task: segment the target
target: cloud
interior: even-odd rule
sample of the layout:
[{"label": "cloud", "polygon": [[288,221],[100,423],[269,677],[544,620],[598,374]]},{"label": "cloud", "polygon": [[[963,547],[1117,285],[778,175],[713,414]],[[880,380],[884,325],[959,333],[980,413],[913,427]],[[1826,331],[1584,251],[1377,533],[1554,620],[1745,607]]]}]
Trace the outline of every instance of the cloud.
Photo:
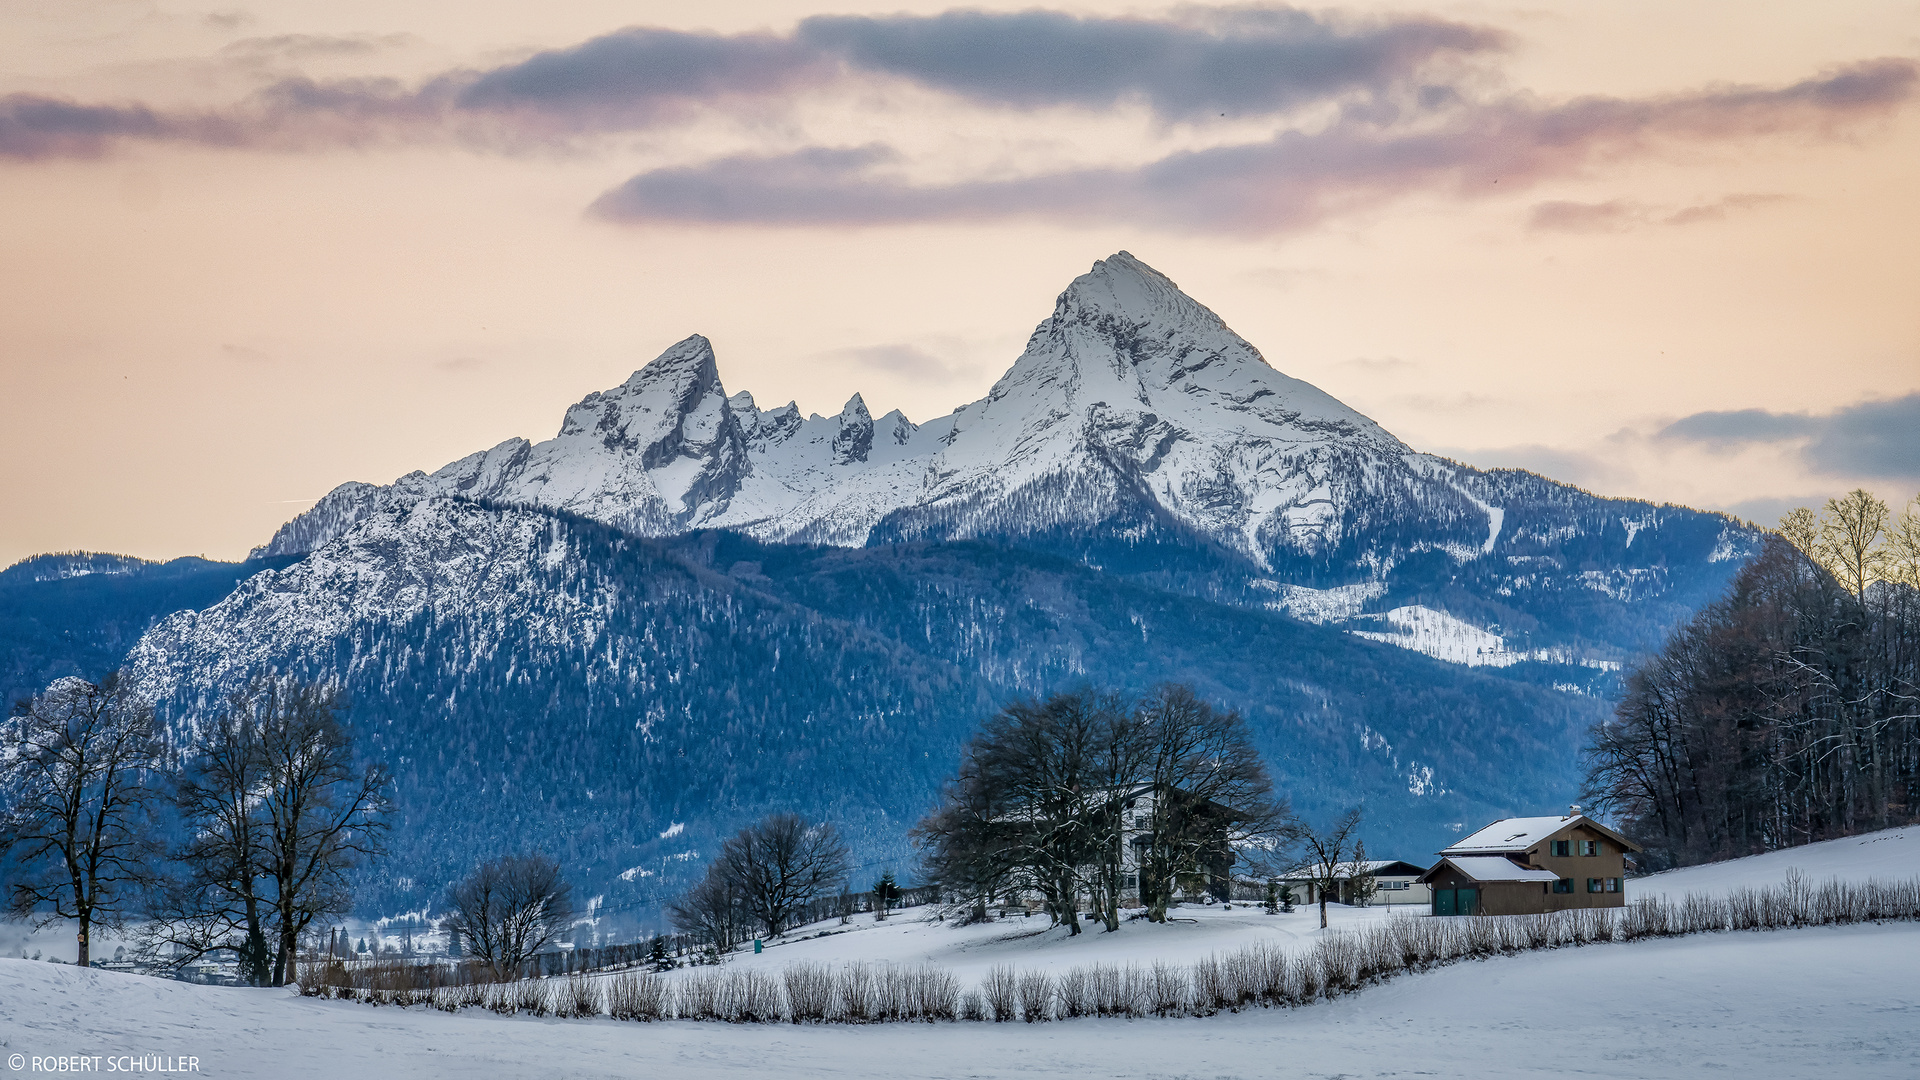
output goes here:
[{"label": "cloud", "polygon": [[229,343],[223,343],[220,350],[227,359],[239,363],[256,364],[271,363],[274,358],[270,353],[257,348]]},{"label": "cloud", "polygon": [[414,44],[418,39],[409,34],[396,33],[383,35],[365,34],[345,35],[287,34],[240,39],[220,48],[221,55],[248,60],[298,60],[327,57],[362,56]]},{"label": "cloud", "polygon": [[524,61],[480,74],[465,86],[453,101],[458,109],[471,112],[528,111],[564,115],[613,127],[655,119],[663,109],[720,99],[771,95],[788,91],[807,79],[820,80],[825,74],[824,60],[790,38],[761,33],[726,36],[643,28],[634,28],[595,38],[571,48],[540,53]]},{"label": "cloud", "polygon": [[1829,476],[1911,480],[1920,476],[1920,416],[1920,392],[1897,398],[1865,401],[1826,413],[1780,413],[1759,409],[1701,412],[1668,424],[1656,437],[1663,440],[1691,442],[1724,451],[1736,451],[1753,445],[1799,443],[1798,454],[1811,471]]},{"label": "cloud", "polygon": [[[1409,103],[1452,101],[1452,89],[1426,83],[1436,62],[1499,51],[1506,39],[1497,31],[1423,17],[1353,20],[1286,9],[1189,7],[1163,18],[1097,18],[1038,10],[1012,13],[953,11],[930,16],[815,16],[786,33],[713,34],[640,27],[624,29],[487,70],[450,70],[411,86],[392,79],[332,80],[289,79],[235,105],[200,116],[165,116],[145,106],[111,107],[53,101],[75,112],[125,113],[117,124],[99,123],[86,139],[13,139],[12,157],[93,155],[115,140],[360,146],[386,138],[451,139],[482,143],[645,129],[705,109],[782,107],[800,93],[833,85],[906,81],[980,106],[1106,108],[1126,99],[1144,102],[1165,122],[1223,114],[1265,115],[1320,101],[1379,97],[1405,90]],[[404,35],[348,37],[294,34],[238,40],[223,49],[225,59],[255,63],[363,54],[410,43]],[[31,112],[49,99],[6,98],[0,107]],[[474,124],[497,125],[493,140],[474,138]]]},{"label": "cloud", "polygon": [[1764,193],[1741,193],[1728,195],[1709,203],[1685,207],[1668,214],[1663,220],[1664,225],[1687,225],[1702,222],[1722,220],[1733,212],[1743,211],[1788,200],[1790,196]]},{"label": "cloud", "polygon": [[1267,114],[1357,91],[1379,91],[1415,77],[1438,57],[1499,51],[1507,42],[1497,31],[1419,16],[1363,24],[1293,9],[1189,8],[1168,19],[1082,17],[1043,9],[1004,14],[959,9],[932,16],[818,16],[802,21],[795,38],[856,70],[891,75],[979,102],[1027,108],[1068,105],[1100,110],[1137,98],[1165,121],[1219,115]]},{"label": "cloud", "polygon": [[1598,203],[1585,203],[1557,200],[1539,203],[1533,207],[1529,217],[1528,228],[1535,231],[1588,232],[1607,232],[1622,231],[1645,220],[1644,208],[1620,199]]},{"label": "cloud", "polygon": [[1787,200],[1785,195],[1757,193],[1728,194],[1709,203],[1664,209],[1626,200],[1612,200],[1596,203],[1554,200],[1535,204],[1529,215],[1528,228],[1533,231],[1552,231],[1581,233],[1618,232],[1649,224],[1679,226],[1724,219],[1729,214]]},{"label": "cloud", "polygon": [[1851,122],[1884,115],[1911,98],[1920,66],[1907,59],[1886,59],[1856,64],[1780,88],[1737,87],[1642,99],[1590,97],[1552,105],[1518,97],[1450,107],[1445,114],[1410,123],[1381,123],[1370,115],[1348,114],[1319,130],[1283,130],[1267,141],[1182,151],[1138,167],[1068,170],[1014,179],[912,185],[890,170],[899,156],[885,145],[810,149],[782,155],[743,155],[640,174],[599,198],[592,211],[610,220],[807,225],[850,225],[1043,216],[1051,220],[1148,224],[1198,230],[1280,232],[1306,227],[1330,215],[1426,189],[1469,197],[1520,188],[1600,162],[1714,141],[1788,134],[1836,134]]},{"label": "cloud", "polygon": [[13,158],[84,157],[99,155],[113,139],[129,137],[153,139],[166,136],[173,130],[169,121],[143,106],[85,105],[31,94],[13,94],[0,98],[0,156]]},{"label": "cloud", "polygon": [[946,383],[979,375],[979,368],[975,365],[951,362],[915,344],[894,343],[832,350],[821,355],[822,359],[846,363],[864,369],[926,382]]}]

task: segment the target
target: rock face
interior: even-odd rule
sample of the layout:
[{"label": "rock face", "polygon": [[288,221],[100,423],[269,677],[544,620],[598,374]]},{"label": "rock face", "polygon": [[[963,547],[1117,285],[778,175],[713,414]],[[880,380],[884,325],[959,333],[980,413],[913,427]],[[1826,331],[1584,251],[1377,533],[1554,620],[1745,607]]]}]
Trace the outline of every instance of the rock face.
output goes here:
[{"label": "rock face", "polygon": [[1645,645],[1670,614],[1602,616],[1589,601],[1698,603],[1753,546],[1753,532],[1722,516],[1589,495],[1527,473],[1477,470],[1414,451],[1369,419],[1309,384],[1282,374],[1214,314],[1152,268],[1121,251],[1072,282],[1012,366],[982,399],[919,426],[893,411],[875,421],[858,393],[836,417],[802,416],[794,404],[763,412],[748,393],[727,395],[709,342],[697,334],[671,347],[617,388],[592,394],[568,410],[557,437],[536,445],[517,439],[385,486],[345,483],[280,530],[256,557],[316,550],[378,510],[448,495],[564,510],[646,538],[725,528],[764,541],[855,546],[962,539],[1010,542],[1142,572],[1178,565],[1198,576],[1190,591],[1270,606],[1452,660],[1499,662],[1547,656],[1611,665]]}]

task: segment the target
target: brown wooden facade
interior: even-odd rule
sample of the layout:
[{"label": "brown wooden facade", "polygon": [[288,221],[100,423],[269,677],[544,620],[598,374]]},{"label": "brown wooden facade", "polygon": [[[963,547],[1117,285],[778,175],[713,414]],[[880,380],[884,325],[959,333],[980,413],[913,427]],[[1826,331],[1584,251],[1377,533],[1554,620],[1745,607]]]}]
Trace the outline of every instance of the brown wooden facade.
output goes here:
[{"label": "brown wooden facade", "polygon": [[1538,877],[1551,874],[1551,880],[1501,880],[1498,872],[1476,876],[1451,860],[1462,857],[1452,849],[1440,853],[1443,858],[1420,879],[1433,890],[1433,914],[1474,914],[1497,915],[1530,914],[1581,908],[1623,907],[1625,903],[1624,854],[1640,849],[1615,832],[1580,816],[1572,816],[1557,830],[1528,838],[1526,845],[1511,851],[1490,851],[1483,847],[1474,849],[1463,865],[1484,864],[1489,855],[1502,858],[1521,876]]}]

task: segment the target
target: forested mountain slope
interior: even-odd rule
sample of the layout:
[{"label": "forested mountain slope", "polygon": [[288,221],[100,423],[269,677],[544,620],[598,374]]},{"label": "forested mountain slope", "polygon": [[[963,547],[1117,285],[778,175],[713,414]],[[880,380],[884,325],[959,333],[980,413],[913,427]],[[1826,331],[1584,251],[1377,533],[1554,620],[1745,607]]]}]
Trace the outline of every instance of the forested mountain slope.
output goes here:
[{"label": "forested mountain slope", "polygon": [[54,680],[72,674],[95,681],[114,669],[141,635],[160,618],[178,610],[202,608],[219,600],[243,580],[263,568],[288,565],[299,556],[275,556],[242,563],[227,563],[189,557],[158,563],[120,555],[78,552],[35,556],[0,571],[0,710],[41,690]]},{"label": "forested mountain slope", "polygon": [[610,904],[643,904],[676,891],[722,834],[776,806],[840,821],[865,865],[911,866],[903,835],[953,769],[959,745],[997,702],[1082,681],[1137,689],[1174,676],[1246,714],[1281,784],[1310,813],[1366,801],[1378,840],[1416,855],[1490,816],[1572,797],[1578,769],[1567,749],[1601,708],[1597,701],[1442,662],[1266,612],[1192,599],[1047,555],[975,542],[902,544],[863,549],[771,545],[723,532],[647,541],[572,515],[441,498],[377,512],[297,565],[252,577],[219,605],[165,619],[132,653],[130,669],[184,735],[239,679],[264,668],[345,680],[366,747],[396,770],[400,810],[394,857],[370,883],[369,901],[384,911],[428,901],[451,875],[492,852],[529,847],[552,851]]}]

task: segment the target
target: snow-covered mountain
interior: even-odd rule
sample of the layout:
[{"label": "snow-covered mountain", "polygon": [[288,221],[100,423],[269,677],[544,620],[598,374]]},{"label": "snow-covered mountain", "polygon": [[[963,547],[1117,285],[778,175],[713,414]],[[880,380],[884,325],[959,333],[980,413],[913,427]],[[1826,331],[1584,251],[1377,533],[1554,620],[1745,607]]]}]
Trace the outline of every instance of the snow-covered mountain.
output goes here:
[{"label": "snow-covered mountain", "polygon": [[589,395],[568,411],[557,436],[537,445],[520,438],[385,486],[347,482],[281,529],[256,556],[297,554],[318,548],[378,510],[448,495],[555,509],[653,538],[723,528],[766,541],[858,546],[906,541],[981,538],[1043,547],[1100,564],[1116,543],[1132,550],[1208,549],[1217,557],[1202,593],[1242,599],[1456,661],[1503,663],[1545,657],[1615,666],[1665,619],[1555,621],[1597,597],[1698,603],[1753,544],[1752,532],[1719,515],[1592,496],[1527,473],[1482,471],[1414,451],[1368,418],[1307,383],[1282,374],[1216,316],[1151,267],[1121,251],[1072,282],[986,397],[918,426],[896,411],[875,420],[857,393],[836,417],[802,416],[794,404],[762,411],[748,393],[727,394],[709,341],[697,334],[673,346],[618,387]]},{"label": "snow-covered mountain", "polygon": [[547,442],[513,441],[387,485],[347,483],[280,530],[226,597],[158,620],[126,657],[126,670],[183,738],[247,677],[268,671],[341,683],[369,752],[399,778],[398,865],[375,902],[414,909],[479,856],[537,842],[625,903],[668,899],[726,832],[771,809],[796,809],[840,823],[874,865],[911,866],[903,831],[930,804],[968,734],[1002,702],[1084,683],[1135,690],[1174,679],[1245,715],[1280,787],[1313,816],[1364,800],[1381,840],[1429,851],[1451,828],[1577,798],[1577,740],[1601,715],[1618,667],[1719,591],[1756,536],[1725,516],[1593,495],[1526,472],[1479,470],[1416,452],[1352,409],[1282,372],[1162,275],[1122,252],[1073,282],[985,398],[920,426],[893,412],[876,420],[857,394],[836,417],[808,416],[725,390],[707,339],[688,337],[614,389],[586,396]]},{"label": "snow-covered mountain", "polygon": [[[1399,485],[1447,490],[1447,468],[1416,454],[1365,416],[1267,364],[1258,351],[1157,271],[1122,251],[1070,284],[1017,361],[984,398],[919,426],[895,411],[875,420],[857,393],[835,417],[802,417],[794,404],[763,412],[748,393],[727,395],[708,339],[695,335],[673,346],[617,388],[591,395],[569,410],[557,437],[535,445],[516,438],[428,473],[411,473],[385,488],[346,483],[280,531],[260,554],[308,551],[348,528],[373,507],[443,494],[528,503],[580,514],[641,535],[668,535],[700,528],[730,528],[764,540],[863,545],[890,514],[940,523],[944,536],[999,535],[1025,527],[1099,523],[1129,500],[1144,497],[1182,524],[1262,564],[1275,549],[1317,550],[1338,539],[1353,495]],[[1448,501],[1472,515],[1484,541],[1498,532],[1498,513],[1457,492]],[[1029,510],[1043,501],[1045,521],[1030,521]]]}]

